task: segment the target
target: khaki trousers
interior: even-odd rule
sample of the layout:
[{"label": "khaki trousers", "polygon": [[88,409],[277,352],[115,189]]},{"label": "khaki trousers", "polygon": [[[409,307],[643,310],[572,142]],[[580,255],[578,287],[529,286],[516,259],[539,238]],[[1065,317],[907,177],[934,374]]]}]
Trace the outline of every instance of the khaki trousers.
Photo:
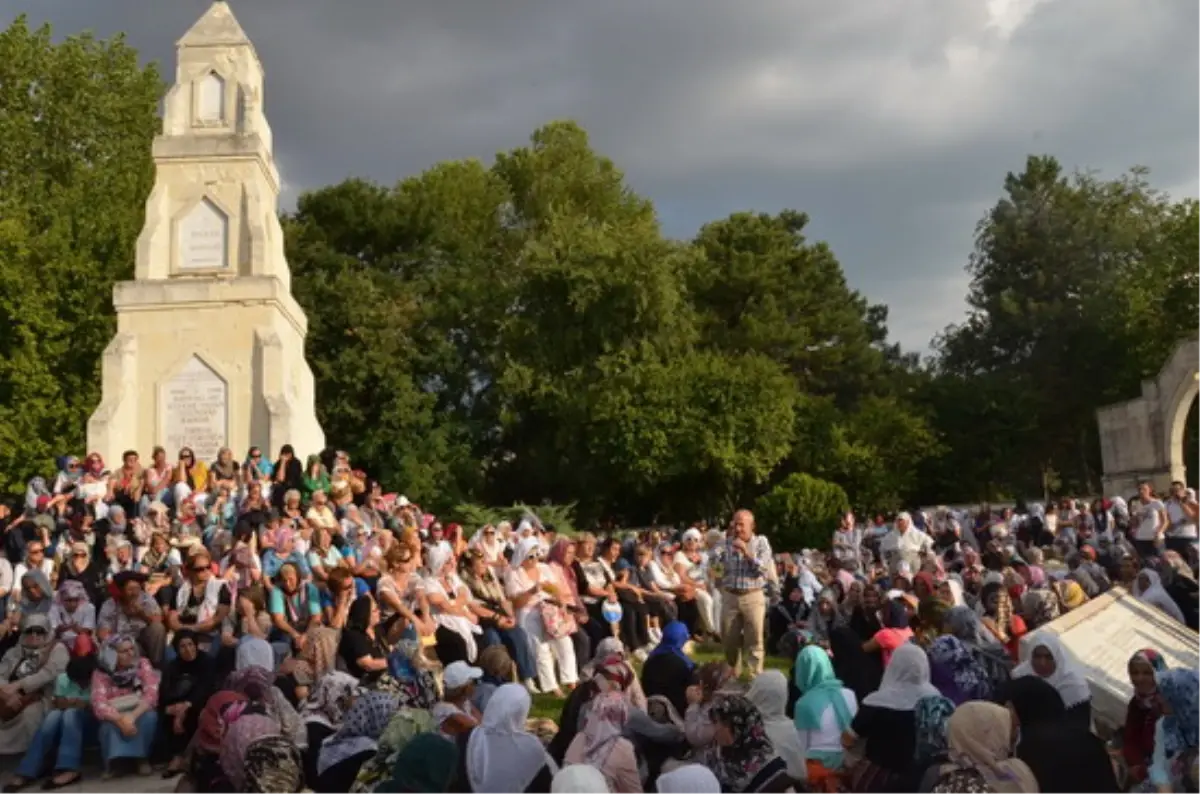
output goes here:
[{"label": "khaki trousers", "polygon": [[750,672],[756,675],[763,671],[764,657],[764,626],[766,614],[766,599],[764,590],[755,590],[740,594],[725,589],[721,596],[721,622],[723,643],[727,662],[733,668],[736,675],[741,675],[741,658],[744,651]]}]

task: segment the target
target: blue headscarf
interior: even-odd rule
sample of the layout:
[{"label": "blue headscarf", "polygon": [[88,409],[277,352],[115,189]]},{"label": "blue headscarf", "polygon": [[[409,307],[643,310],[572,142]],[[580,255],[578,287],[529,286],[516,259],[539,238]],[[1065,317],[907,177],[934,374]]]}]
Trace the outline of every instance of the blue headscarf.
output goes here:
[{"label": "blue headscarf", "polygon": [[[794,722],[798,731],[815,731],[820,730],[825,712],[832,707],[839,732],[844,731],[850,724],[853,718],[846,703],[843,684],[836,676],[828,653],[818,645],[808,645],[801,650],[796,658],[794,670],[794,682],[801,695],[794,708]],[[809,749],[805,755],[831,769],[840,769],[844,760],[841,750],[822,751]]]},{"label": "blue headscarf", "polygon": [[1166,759],[1172,759],[1180,753],[1197,747],[1200,743],[1200,676],[1195,669],[1171,669],[1157,675],[1159,694],[1170,706],[1172,712],[1161,717]]},{"label": "blue headscarf", "polygon": [[695,663],[684,653],[683,649],[690,637],[686,624],[679,621],[670,621],[663,629],[661,642],[651,651],[648,658],[664,655],[672,654],[684,661],[690,673],[695,667]]}]

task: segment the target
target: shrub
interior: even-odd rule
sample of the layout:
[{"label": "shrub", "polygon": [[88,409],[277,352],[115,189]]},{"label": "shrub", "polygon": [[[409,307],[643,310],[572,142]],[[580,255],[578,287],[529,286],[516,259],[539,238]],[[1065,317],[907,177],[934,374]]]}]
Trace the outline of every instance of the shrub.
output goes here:
[{"label": "shrub", "polygon": [[799,473],[790,475],[757,501],[755,509],[757,524],[760,530],[771,539],[773,548],[778,552],[794,552],[805,548],[826,549],[843,513],[849,509],[849,498],[838,484]]}]

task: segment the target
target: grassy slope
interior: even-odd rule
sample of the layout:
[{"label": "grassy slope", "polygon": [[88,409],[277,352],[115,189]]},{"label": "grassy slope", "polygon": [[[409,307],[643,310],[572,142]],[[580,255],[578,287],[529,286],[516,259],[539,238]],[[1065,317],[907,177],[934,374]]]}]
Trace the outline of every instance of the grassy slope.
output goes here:
[{"label": "grassy slope", "polygon": [[[534,695],[533,706],[530,713],[530,718],[546,718],[557,721],[561,714],[563,700],[546,694]],[[719,647],[715,645],[702,645],[695,649],[691,656],[699,665],[708,662],[721,660],[725,657]],[[786,675],[790,667],[790,660],[781,657],[767,656],[765,663],[766,669],[776,669],[782,671]],[[640,664],[635,661],[634,665],[640,672]]]}]

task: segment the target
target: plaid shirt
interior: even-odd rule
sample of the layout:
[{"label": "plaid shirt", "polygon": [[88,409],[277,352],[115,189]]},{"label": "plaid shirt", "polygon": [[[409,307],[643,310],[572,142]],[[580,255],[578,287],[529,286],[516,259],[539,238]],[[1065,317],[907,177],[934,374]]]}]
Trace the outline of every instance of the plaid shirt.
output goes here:
[{"label": "plaid shirt", "polygon": [[769,570],[774,565],[770,547],[765,538],[755,535],[747,545],[754,556],[747,556],[734,551],[732,539],[728,539],[720,546],[721,582],[721,588],[740,591],[759,590],[766,588]]}]

